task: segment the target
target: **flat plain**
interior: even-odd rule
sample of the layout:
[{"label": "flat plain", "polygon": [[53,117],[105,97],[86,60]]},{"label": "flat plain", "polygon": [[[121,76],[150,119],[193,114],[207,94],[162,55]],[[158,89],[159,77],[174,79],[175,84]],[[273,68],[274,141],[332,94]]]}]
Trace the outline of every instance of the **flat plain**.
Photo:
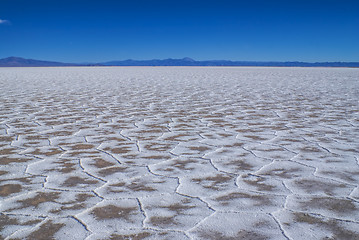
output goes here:
[{"label": "flat plain", "polygon": [[61,67],[57,68],[0,68],[0,239],[251,239],[359,239],[359,69],[338,68],[171,67]]}]

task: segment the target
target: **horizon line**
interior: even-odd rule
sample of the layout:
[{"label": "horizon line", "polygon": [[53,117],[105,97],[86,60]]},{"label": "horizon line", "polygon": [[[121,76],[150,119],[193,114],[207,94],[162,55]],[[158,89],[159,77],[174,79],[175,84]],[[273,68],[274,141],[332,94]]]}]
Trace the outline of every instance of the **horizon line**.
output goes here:
[{"label": "horizon line", "polygon": [[189,57],[175,58],[170,57],[164,58],[160,58],[138,59],[129,58],[123,59],[118,59],[102,61],[93,61],[71,62],[67,62],[55,60],[46,60],[33,58],[29,58],[14,56],[8,56],[10,57],[6,57],[0,58],[0,60],[11,59],[11,58],[27,60],[31,60],[48,62],[52,62],[70,64],[99,64],[113,62],[136,61],[153,61],[176,60],[182,60],[190,62],[217,62],[215,61],[221,62],[219,61],[226,62],[231,62],[236,63],[234,62],[251,63],[306,63],[310,64],[327,63],[359,63],[359,59],[358,61],[344,61],[340,60],[332,61],[311,61],[289,60],[282,60],[284,61],[276,60],[241,60],[219,59],[215,59],[197,60],[193,58]]}]

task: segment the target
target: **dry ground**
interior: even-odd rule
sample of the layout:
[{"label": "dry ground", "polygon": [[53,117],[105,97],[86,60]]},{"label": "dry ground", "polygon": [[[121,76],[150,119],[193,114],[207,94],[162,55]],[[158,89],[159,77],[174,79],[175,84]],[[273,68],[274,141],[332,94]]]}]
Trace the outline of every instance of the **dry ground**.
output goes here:
[{"label": "dry ground", "polygon": [[218,239],[359,239],[359,69],[303,68],[136,67],[99,68],[79,68],[0,68],[0,239]]}]

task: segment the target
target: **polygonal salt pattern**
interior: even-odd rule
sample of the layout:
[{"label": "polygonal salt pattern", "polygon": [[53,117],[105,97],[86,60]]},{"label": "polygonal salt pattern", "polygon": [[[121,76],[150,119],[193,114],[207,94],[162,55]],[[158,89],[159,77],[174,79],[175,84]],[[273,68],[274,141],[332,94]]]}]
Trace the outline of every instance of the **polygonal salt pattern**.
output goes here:
[{"label": "polygonal salt pattern", "polygon": [[335,196],[342,197],[349,196],[355,186],[351,186],[351,185],[340,182],[331,179],[309,176],[308,177],[292,179],[293,180],[286,180],[285,183],[286,187],[291,190],[295,194],[306,195],[316,195]]},{"label": "polygonal salt pattern", "polygon": [[82,221],[87,226],[90,231],[95,233],[103,231],[108,232],[114,232],[120,229],[127,229],[138,228],[142,227],[142,222],[145,218],[143,212],[141,212],[141,206],[137,199],[123,199],[119,200],[106,200],[99,203],[95,206],[75,216]]},{"label": "polygonal salt pattern", "polygon": [[98,194],[106,199],[109,199],[143,197],[154,195],[158,195],[158,192],[165,193],[174,193],[177,187],[177,179],[160,176],[146,175],[147,176],[126,179],[114,181],[109,182],[104,185],[96,190]]},{"label": "polygonal salt pattern", "polygon": [[299,211],[309,213],[314,213],[333,218],[345,220],[355,221],[359,222],[359,203],[348,198],[338,198],[323,196],[298,196],[292,195],[288,196],[286,208],[295,211]]},{"label": "polygonal salt pattern", "polygon": [[30,175],[26,176],[22,175],[21,177],[17,177],[9,178],[2,180],[0,180],[0,196],[4,201],[4,199],[27,193],[43,187],[43,186],[45,182],[45,177],[43,176],[36,176]]},{"label": "polygonal salt pattern", "polygon": [[168,239],[189,240],[190,238],[184,233],[180,231],[174,231],[170,230],[166,231],[158,231],[147,229],[132,229],[128,230],[120,230],[113,232],[97,232],[85,239],[90,240],[101,240],[116,239],[120,239],[149,240]]},{"label": "polygonal salt pattern", "polygon": [[286,239],[283,235],[279,234],[280,230],[279,226],[271,216],[267,214],[259,213],[225,213],[217,212],[211,216],[207,218],[196,227],[190,231],[190,235],[195,239],[211,240],[224,239],[282,239]]},{"label": "polygonal salt pattern", "polygon": [[117,181],[118,179],[122,179],[138,177],[150,174],[146,166],[136,166],[125,164],[118,164],[118,162],[108,159],[104,160],[103,158],[85,158],[80,161],[83,168],[85,172],[94,177],[101,179],[105,181]]},{"label": "polygonal salt pattern", "polygon": [[276,161],[276,160],[265,166],[256,172],[256,174],[261,176],[270,177],[282,180],[297,178],[303,176],[309,176],[313,175],[316,169],[313,167],[308,166],[310,165],[305,165],[292,161]]},{"label": "polygonal salt pattern", "polygon": [[65,68],[0,68],[0,192],[0,239],[259,239],[358,239],[359,163],[359,70],[346,68],[256,68],[234,67],[229,68],[211,67],[115,67]]},{"label": "polygonal salt pattern", "polygon": [[339,219],[326,217],[317,214],[284,210],[273,213],[273,214],[278,220],[286,234],[289,239],[355,239],[359,238],[358,227],[359,229],[359,222],[345,221]]},{"label": "polygonal salt pattern", "polygon": [[89,192],[103,185],[105,181],[101,179],[95,178],[92,176],[82,172],[78,172],[80,173],[73,174],[73,173],[57,175],[52,175],[47,177],[47,182],[45,183],[45,187],[51,189],[57,189],[67,191],[87,191]]},{"label": "polygonal salt pattern", "polygon": [[275,179],[267,177],[260,176],[252,174],[242,174],[241,176],[237,178],[237,186],[241,189],[245,189],[250,191],[254,191],[266,193],[278,194],[287,195],[291,193],[290,189],[287,188],[282,181]]},{"label": "polygonal salt pattern", "polygon": [[237,174],[242,174],[254,172],[260,169],[264,166],[272,162],[271,160],[266,159],[257,157],[249,151],[242,148],[240,143],[231,145],[219,148],[216,151],[208,153],[203,158],[210,159],[212,163],[218,170],[230,173]]},{"label": "polygonal salt pattern", "polygon": [[210,173],[204,174],[188,177],[180,177],[180,185],[176,191],[182,194],[197,197],[209,197],[220,192],[227,191],[238,188],[235,184],[235,176],[229,174],[217,172],[212,171],[214,172]]},{"label": "polygonal salt pattern", "polygon": [[101,201],[101,198],[97,197],[97,195],[93,193],[65,191],[59,191],[45,190],[41,191],[31,192],[3,200],[0,206],[0,211],[7,214],[20,214],[32,216],[44,216],[61,217],[70,216],[74,214],[79,213],[96,204]]},{"label": "polygonal salt pattern", "polygon": [[158,229],[188,230],[199,222],[206,217],[213,213],[213,210],[209,209],[206,203],[198,199],[189,197],[182,196],[175,194],[164,194],[164,195],[152,197],[144,198],[139,201],[141,201],[146,218],[144,225],[151,228]]},{"label": "polygonal salt pattern", "polygon": [[1,213],[0,216],[0,237],[2,240],[18,231],[24,231],[24,230],[33,228],[44,220],[44,218],[37,217],[33,216],[13,215],[8,215]]},{"label": "polygonal salt pattern", "polygon": [[215,169],[209,160],[201,158],[194,158],[179,157],[166,161],[157,164],[149,165],[149,170],[155,174],[165,176],[174,177],[197,176],[204,172],[211,172],[215,171]]},{"label": "polygonal salt pattern", "polygon": [[27,228],[20,231],[16,232],[12,235],[11,235],[10,239],[69,239],[73,240],[78,239],[85,239],[89,234],[83,226],[77,219],[73,218],[48,218],[42,222],[42,223],[31,229]]},{"label": "polygonal salt pattern", "polygon": [[261,145],[252,145],[244,146],[245,150],[246,149],[256,155],[255,156],[267,159],[276,160],[289,160],[297,154],[288,150],[283,147],[275,145],[259,144]]},{"label": "polygonal salt pattern", "polygon": [[261,212],[270,213],[280,208],[284,207],[286,200],[286,196],[255,192],[251,192],[243,190],[234,190],[236,191],[231,191],[217,194],[212,196],[206,200],[212,208],[219,211],[223,211],[227,212],[231,211],[238,212]]}]

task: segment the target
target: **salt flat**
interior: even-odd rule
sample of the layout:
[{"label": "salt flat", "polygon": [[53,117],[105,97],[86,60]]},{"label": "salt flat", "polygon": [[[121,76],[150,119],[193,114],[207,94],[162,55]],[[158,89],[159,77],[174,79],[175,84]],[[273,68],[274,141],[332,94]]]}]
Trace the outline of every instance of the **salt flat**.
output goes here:
[{"label": "salt flat", "polygon": [[0,239],[287,239],[359,239],[359,69],[308,68],[134,67],[77,67],[73,68],[0,68]]}]

